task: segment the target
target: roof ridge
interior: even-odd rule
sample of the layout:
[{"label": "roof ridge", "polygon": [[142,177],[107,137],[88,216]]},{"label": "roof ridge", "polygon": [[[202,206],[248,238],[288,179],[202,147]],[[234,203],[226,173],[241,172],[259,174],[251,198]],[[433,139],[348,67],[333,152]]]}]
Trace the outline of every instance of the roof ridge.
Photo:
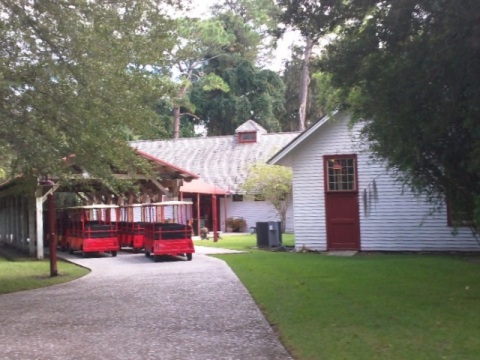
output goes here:
[{"label": "roof ridge", "polygon": [[[232,135],[220,135],[212,136],[190,137],[186,137],[175,139],[153,139],[133,140],[128,142],[131,143],[135,143],[152,142],[163,141],[161,142],[172,141],[170,142],[183,141],[197,140],[212,139],[222,138],[237,137],[237,133]],[[261,136],[282,135],[302,133],[299,131],[290,131],[288,132],[265,133]]]}]

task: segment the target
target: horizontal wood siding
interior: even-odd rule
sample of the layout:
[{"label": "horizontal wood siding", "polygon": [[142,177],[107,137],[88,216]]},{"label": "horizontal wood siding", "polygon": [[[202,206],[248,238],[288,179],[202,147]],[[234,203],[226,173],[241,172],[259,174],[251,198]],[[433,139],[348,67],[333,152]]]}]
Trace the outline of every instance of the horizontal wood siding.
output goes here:
[{"label": "horizontal wood siding", "polygon": [[305,249],[323,251],[327,249],[326,236],[325,205],[323,171],[323,155],[326,149],[336,146],[336,129],[328,123],[323,126],[322,141],[317,141],[316,136],[313,136],[306,140],[297,148],[292,157],[293,171],[293,187],[294,209],[295,237],[295,245],[297,250]]},{"label": "horizontal wood siding", "polygon": [[447,216],[445,206],[439,212],[433,212],[433,205],[427,202],[425,197],[415,195],[407,188],[403,189],[401,184],[396,181],[394,176],[386,173],[385,168],[379,163],[373,163],[365,153],[359,159],[359,169],[360,191],[359,196],[362,250],[371,250],[394,251],[400,250],[411,251],[461,251],[480,250],[479,245],[468,228],[459,228],[454,235],[454,229],[447,226]]},{"label": "horizontal wood siding", "polygon": [[432,205],[426,202],[424,197],[416,196],[397,182],[393,176],[387,173],[382,163],[371,159],[370,153],[361,145],[358,134],[359,126],[349,129],[347,116],[337,116],[336,120],[330,120],[293,152],[294,192],[294,213],[296,249],[305,248],[321,251],[326,250],[325,211],[322,155],[328,155],[357,153],[358,159],[359,200],[361,243],[361,249],[365,251],[469,251],[480,250],[480,247],[468,228],[453,229],[447,226],[446,209],[432,215]]},{"label": "horizontal wood siding", "polygon": [[[231,197],[227,197],[227,217],[243,217],[247,223],[247,227],[246,231],[251,231],[250,227],[255,227],[257,222],[280,221],[276,211],[272,205],[266,201],[262,201],[244,200],[240,202],[233,202]],[[287,214],[286,232],[294,232],[293,217],[293,206],[291,205]],[[224,198],[220,198],[221,206],[221,227],[223,232],[225,228]]]}]

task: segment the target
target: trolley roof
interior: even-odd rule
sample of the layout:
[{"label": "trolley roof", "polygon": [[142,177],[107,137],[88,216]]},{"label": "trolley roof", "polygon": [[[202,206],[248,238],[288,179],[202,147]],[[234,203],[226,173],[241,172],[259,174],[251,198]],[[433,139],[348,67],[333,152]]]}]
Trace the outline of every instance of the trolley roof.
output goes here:
[{"label": "trolley roof", "polygon": [[118,205],[104,204],[95,204],[91,205],[77,206],[65,208],[66,209],[87,209],[85,210],[92,209],[112,209],[119,208],[119,206]]},{"label": "trolley roof", "polygon": [[194,203],[190,201],[165,201],[163,202],[152,203],[146,204],[142,204],[145,206],[164,206],[181,205],[191,205]]}]

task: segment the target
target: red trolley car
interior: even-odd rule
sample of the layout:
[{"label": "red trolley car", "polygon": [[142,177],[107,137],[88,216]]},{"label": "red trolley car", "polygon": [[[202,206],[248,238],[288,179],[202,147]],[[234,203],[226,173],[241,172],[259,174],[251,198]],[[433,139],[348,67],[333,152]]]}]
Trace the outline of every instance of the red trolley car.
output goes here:
[{"label": "red trolley car", "polygon": [[182,201],[169,201],[165,202],[155,203],[145,205],[144,239],[145,254],[148,258],[151,254],[157,262],[162,255],[177,256],[185,256],[189,261],[192,260],[192,255],[195,251],[192,239],[192,228],[189,223],[192,218],[192,202]]},{"label": "red trolley car", "polygon": [[65,229],[64,242],[67,249],[71,255],[75,251],[81,251],[83,256],[87,256],[88,253],[106,252],[110,252],[112,256],[116,256],[119,249],[116,220],[118,219],[118,206],[114,205],[100,205],[79,206],[65,209],[68,215],[68,222]]},{"label": "red trolley car", "polygon": [[135,253],[144,248],[144,223],[145,215],[144,217],[145,207],[141,204],[133,204],[131,205],[120,206],[119,210],[118,235],[120,247],[131,247]]}]

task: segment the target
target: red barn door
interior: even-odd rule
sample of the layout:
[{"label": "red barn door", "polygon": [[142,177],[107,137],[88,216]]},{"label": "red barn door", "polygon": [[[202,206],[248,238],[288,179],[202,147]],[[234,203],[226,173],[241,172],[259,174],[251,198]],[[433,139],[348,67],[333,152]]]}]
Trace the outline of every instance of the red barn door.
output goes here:
[{"label": "red barn door", "polygon": [[358,194],[357,161],[356,155],[337,155],[333,156],[324,156],[325,189],[326,222],[327,236],[327,250],[360,250],[360,232],[359,213]]}]

